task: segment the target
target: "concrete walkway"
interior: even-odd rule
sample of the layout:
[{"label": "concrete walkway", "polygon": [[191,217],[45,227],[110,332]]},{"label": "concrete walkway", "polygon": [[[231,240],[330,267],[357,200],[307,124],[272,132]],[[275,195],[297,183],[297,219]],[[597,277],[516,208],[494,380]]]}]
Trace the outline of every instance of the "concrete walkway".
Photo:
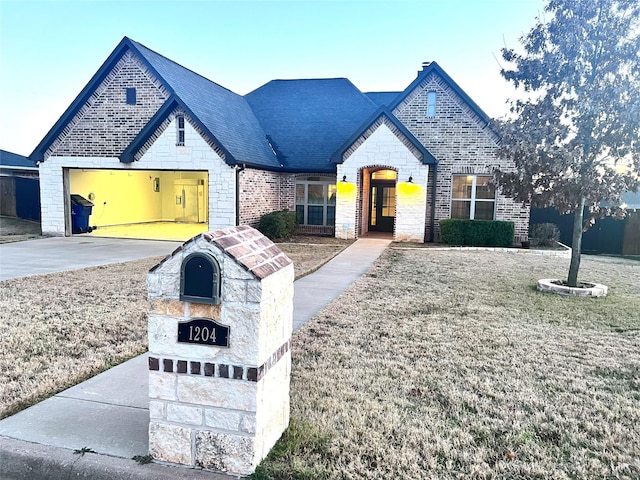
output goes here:
[{"label": "concrete walkway", "polygon": [[[36,479],[83,478],[95,480],[108,479],[229,479],[226,475],[158,464],[141,465],[131,460],[135,455],[145,456],[148,452],[148,371],[146,354],[122,364],[12,416],[0,421],[0,476],[3,480],[16,479]],[[366,271],[391,241],[382,239],[360,239],[314,273],[295,282],[294,305],[294,332],[301,327]],[[56,248],[69,248],[73,251],[74,266],[81,257],[88,261],[103,261],[113,254],[120,261],[124,261],[120,254],[130,248],[127,241],[94,238],[70,248],[63,242],[71,239],[47,239],[19,243],[31,244],[31,248],[4,249],[11,244],[1,245],[0,252],[3,277],[12,278],[12,265],[4,255],[11,249],[12,260],[40,247],[39,242],[47,242]],[[148,242],[149,247],[144,256],[166,255],[174,249],[170,242]],[[37,271],[39,262],[46,265],[47,259],[41,258],[28,268],[16,264],[14,271],[44,273],[49,271]],[[86,447],[93,452],[82,455],[72,453]],[[154,243],[164,244],[166,250],[159,252]],[[108,263],[104,262],[71,267],[71,268]],[[79,252],[85,248],[93,253]]]}]

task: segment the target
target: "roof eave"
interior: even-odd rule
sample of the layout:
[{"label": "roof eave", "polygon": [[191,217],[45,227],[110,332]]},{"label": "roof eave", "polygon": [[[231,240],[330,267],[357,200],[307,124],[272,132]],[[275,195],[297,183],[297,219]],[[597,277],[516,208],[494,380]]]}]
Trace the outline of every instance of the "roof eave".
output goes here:
[{"label": "roof eave", "polygon": [[39,171],[39,167],[28,167],[20,166],[4,165],[0,165],[0,169],[12,170],[27,171]]}]

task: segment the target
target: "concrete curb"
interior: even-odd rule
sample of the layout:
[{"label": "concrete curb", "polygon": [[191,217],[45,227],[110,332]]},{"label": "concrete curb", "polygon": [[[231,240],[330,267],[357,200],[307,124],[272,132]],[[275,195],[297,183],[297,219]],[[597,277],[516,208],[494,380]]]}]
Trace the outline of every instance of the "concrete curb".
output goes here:
[{"label": "concrete curb", "polygon": [[98,480],[175,480],[179,479],[192,480],[231,480],[239,477],[213,472],[152,463],[142,465],[133,460],[89,453],[81,455],[67,449],[42,445],[0,436],[0,478],[4,480],[58,480],[75,479]]}]

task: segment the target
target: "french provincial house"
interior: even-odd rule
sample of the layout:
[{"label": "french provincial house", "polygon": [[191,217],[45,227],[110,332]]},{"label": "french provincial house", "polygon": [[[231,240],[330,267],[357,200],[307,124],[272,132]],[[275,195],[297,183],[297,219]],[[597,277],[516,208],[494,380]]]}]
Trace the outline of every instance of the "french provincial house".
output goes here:
[{"label": "french provincial house", "polygon": [[527,236],[529,209],[497,193],[489,184],[494,166],[504,167],[494,155],[499,140],[486,115],[435,62],[425,63],[417,76],[403,91],[363,93],[346,78],[290,80],[273,80],[243,97],[193,72],[134,41],[125,37],[30,156],[40,164],[42,229],[45,234],[71,235],[70,194],[80,194],[94,203],[91,225],[149,224],[168,221],[202,225],[202,232],[242,224],[255,225],[261,216],[270,211],[287,209],[297,212],[300,232],[352,238],[385,231],[399,241],[438,241],[440,220],[448,218],[494,219],[515,221],[516,239]]}]

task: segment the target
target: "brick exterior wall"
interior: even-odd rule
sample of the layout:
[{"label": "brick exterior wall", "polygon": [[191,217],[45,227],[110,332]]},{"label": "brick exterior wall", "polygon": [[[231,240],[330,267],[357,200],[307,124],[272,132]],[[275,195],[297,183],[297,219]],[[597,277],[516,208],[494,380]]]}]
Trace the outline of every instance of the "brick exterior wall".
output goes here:
[{"label": "brick exterior wall", "polygon": [[[127,52],[107,76],[87,102],[71,121],[45,154],[45,159],[50,156],[107,157],[118,157],[167,99],[170,95],[133,53]],[[136,88],[136,105],[130,105],[126,103],[126,88]]]},{"label": "brick exterior wall", "polygon": [[276,210],[295,210],[295,174],[290,174],[252,169],[248,168],[240,172],[240,224],[256,226],[262,215]]},{"label": "brick exterior wall", "polygon": [[[497,159],[495,154],[498,138],[485,124],[440,77],[434,74],[425,79],[401,104],[397,106],[393,113],[405,126],[438,160],[436,203],[436,241],[439,236],[439,220],[450,218],[451,204],[452,175],[457,174],[492,175],[494,166],[505,168],[512,166],[503,163]],[[496,198],[496,220],[514,220],[516,241],[528,236],[529,209],[497,193]],[[436,91],[436,116],[427,118],[427,94],[431,91]],[[428,197],[426,226],[430,226],[431,196]]]}]

